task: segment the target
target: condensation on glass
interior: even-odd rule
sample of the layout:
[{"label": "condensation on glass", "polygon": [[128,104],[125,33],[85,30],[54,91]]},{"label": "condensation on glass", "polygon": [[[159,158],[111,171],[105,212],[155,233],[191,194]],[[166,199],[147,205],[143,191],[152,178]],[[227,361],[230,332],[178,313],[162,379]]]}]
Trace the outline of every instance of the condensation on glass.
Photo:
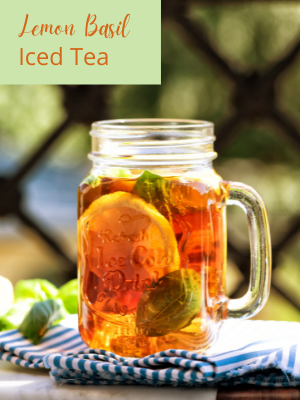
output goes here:
[{"label": "condensation on glass", "polygon": [[[215,341],[222,320],[229,318],[249,318],[261,309],[269,295],[271,257],[268,221],[264,203],[255,190],[243,184],[223,181],[213,168],[212,161],[217,156],[213,148],[214,136],[212,123],[203,121],[177,120],[117,120],[96,122],[91,126],[92,150],[89,156],[93,163],[92,170],[79,186],[78,197],[78,255],[79,277],[79,330],[84,341],[91,347],[104,349],[125,356],[140,357],[171,348],[201,352]],[[251,273],[248,293],[240,299],[230,300],[225,293],[226,249],[226,204],[236,204],[245,211],[249,225],[251,253]]]}]

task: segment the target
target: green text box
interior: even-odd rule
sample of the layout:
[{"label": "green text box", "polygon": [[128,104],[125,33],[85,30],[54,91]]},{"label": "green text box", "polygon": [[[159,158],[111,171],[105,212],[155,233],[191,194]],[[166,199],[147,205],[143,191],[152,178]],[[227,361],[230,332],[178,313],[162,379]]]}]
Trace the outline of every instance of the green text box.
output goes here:
[{"label": "green text box", "polygon": [[[0,84],[161,84],[161,0],[86,0],[82,1],[66,0],[0,0]],[[89,32],[95,30],[97,24],[98,29],[105,24],[114,25],[111,29],[116,31],[119,25],[118,35],[114,32],[114,37],[105,37],[105,25],[101,30],[102,35],[97,32],[92,36],[85,36],[86,21],[89,15],[96,15],[95,23],[87,25]],[[42,36],[39,34],[42,24],[53,25],[53,32],[59,24],[62,28],[62,32],[58,35],[49,33],[50,26],[45,33],[45,25]],[[19,37],[23,29],[27,13],[28,19],[25,31],[32,32],[34,26],[39,25],[34,31],[35,36],[30,33],[25,33]],[[74,24],[75,33],[70,35],[70,24]],[[66,24],[68,28],[68,35],[64,32]],[[83,50],[69,50],[72,48],[82,48]],[[127,19],[124,28],[124,19],[129,13]],[[21,48],[23,64],[21,66]],[[79,56],[76,64],[76,52]]]}]

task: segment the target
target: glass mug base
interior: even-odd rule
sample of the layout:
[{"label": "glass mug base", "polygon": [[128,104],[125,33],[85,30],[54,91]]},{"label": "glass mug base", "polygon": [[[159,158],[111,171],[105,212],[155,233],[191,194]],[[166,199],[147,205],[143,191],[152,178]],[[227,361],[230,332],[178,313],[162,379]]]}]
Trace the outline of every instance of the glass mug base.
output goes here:
[{"label": "glass mug base", "polygon": [[129,318],[126,322],[123,321],[122,325],[105,320],[98,316],[92,314],[87,309],[88,318],[84,312],[84,318],[79,319],[79,331],[82,338],[89,347],[108,351],[124,357],[132,357],[139,358],[170,349],[181,349],[199,354],[203,352],[213,345],[217,339],[221,322],[217,323],[214,321],[201,320],[200,318],[195,319],[187,328],[159,337],[148,337],[136,334],[134,330],[135,322]]}]

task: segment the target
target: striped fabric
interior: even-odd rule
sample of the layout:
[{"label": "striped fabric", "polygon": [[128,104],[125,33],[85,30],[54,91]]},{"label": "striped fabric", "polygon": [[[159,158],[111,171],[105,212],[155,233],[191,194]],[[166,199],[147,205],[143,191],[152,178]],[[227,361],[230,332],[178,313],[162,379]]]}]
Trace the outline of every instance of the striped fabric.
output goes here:
[{"label": "striped fabric", "polygon": [[217,343],[202,355],[181,350],[169,350],[139,359],[127,359],[106,351],[97,349],[89,349],[82,341],[76,329],[63,326],[52,327],[38,346],[34,346],[16,330],[1,332],[0,337],[0,359],[9,361],[20,366],[31,368],[45,368],[50,369],[50,374],[53,380],[62,383],[108,385],[122,384],[173,385],[183,385],[192,386],[199,385],[218,386],[223,385],[228,386],[246,383],[264,386],[295,386],[300,385],[300,323],[265,321],[231,321],[223,322]]}]

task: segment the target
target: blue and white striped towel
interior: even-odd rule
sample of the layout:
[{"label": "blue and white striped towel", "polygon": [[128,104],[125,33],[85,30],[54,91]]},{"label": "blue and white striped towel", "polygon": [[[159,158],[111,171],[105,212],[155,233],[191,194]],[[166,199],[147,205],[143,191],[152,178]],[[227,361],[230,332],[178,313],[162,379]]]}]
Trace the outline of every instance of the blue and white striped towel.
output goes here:
[{"label": "blue and white striped towel", "polygon": [[50,369],[51,379],[61,383],[111,385],[119,384],[178,385],[185,385],[189,386],[198,385],[224,385],[229,386],[244,383],[248,383],[264,386],[295,386],[300,385],[300,323],[265,321],[232,321],[225,321],[221,327],[219,339],[213,347],[201,355],[195,353],[179,350],[170,350],[162,352],[140,359],[127,359],[106,351],[97,349],[89,349],[82,341],[76,329],[63,326],[52,327],[38,346],[34,346],[16,330],[8,331],[0,333],[0,359],[9,361],[20,366],[31,368],[45,368]]}]

